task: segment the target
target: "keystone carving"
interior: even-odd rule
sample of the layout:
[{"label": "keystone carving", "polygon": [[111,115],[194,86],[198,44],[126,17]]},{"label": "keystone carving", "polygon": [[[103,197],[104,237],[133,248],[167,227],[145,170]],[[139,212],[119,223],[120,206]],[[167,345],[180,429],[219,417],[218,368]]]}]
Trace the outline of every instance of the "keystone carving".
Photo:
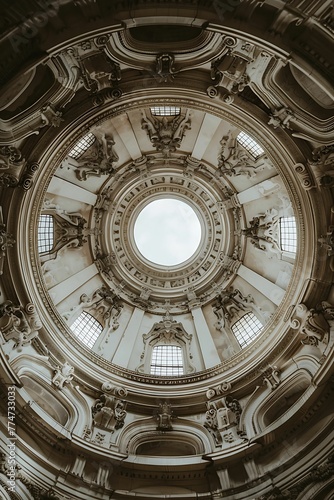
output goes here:
[{"label": "keystone carving", "polygon": [[14,305],[12,301],[8,300],[0,305],[0,320],[2,324],[1,330],[6,341],[13,339],[14,341],[14,347],[20,352],[24,346],[31,344],[32,340],[38,336],[39,331],[42,327],[41,322],[36,312],[33,304],[29,303],[23,308],[21,305]]},{"label": "keystone carving", "polygon": [[241,439],[243,439],[244,434],[243,430],[239,427],[242,409],[239,401],[231,396],[227,396],[215,401],[211,401],[207,402],[207,413],[206,411],[204,426],[213,436],[217,445],[225,447],[231,446]]},{"label": "keystone carving", "polygon": [[184,115],[172,116],[164,116],[158,117],[152,116],[149,118],[143,110],[142,115],[142,128],[147,131],[150,140],[157,151],[162,153],[163,157],[168,157],[180,147],[183,138],[186,130],[191,128],[190,114],[188,109]]},{"label": "keystone carving", "polygon": [[112,433],[116,430],[122,428],[124,425],[125,418],[127,414],[125,410],[126,405],[124,401],[117,398],[108,394],[102,394],[95,402],[94,406],[92,408],[93,423],[95,427],[106,430],[110,431]]},{"label": "keystone carving", "polygon": [[159,407],[156,413],[157,426],[156,430],[161,431],[169,431],[173,430],[172,424],[173,416],[173,412],[171,408],[171,405],[165,401],[166,402],[160,403],[159,402]]},{"label": "keystone carving", "polygon": [[269,389],[274,390],[280,383],[281,382],[280,377],[280,371],[277,366],[269,366],[268,368],[263,371],[263,380],[264,384],[266,384]]},{"label": "keystone carving", "polygon": [[57,388],[61,390],[64,388],[64,384],[66,384],[70,383],[73,379],[74,368],[67,362],[65,362],[62,366],[58,366],[55,370],[55,374],[52,380],[52,382]]},{"label": "keystone carving", "polygon": [[295,117],[290,109],[283,107],[281,108],[273,111],[268,122],[268,124],[273,126],[273,128],[281,127],[285,129],[291,129],[290,122],[293,119],[295,119]]},{"label": "keystone carving", "polygon": [[[226,89],[227,93],[223,97],[225,101],[229,97],[231,103],[234,97],[230,94],[237,94],[243,91],[246,86],[250,83],[250,78],[247,74],[247,66],[254,58],[255,47],[251,44],[243,42],[238,44],[238,47],[232,47],[228,49],[227,53],[220,58],[212,62],[211,67],[211,80],[213,81],[213,85],[208,87],[207,90],[209,97],[213,97],[217,96],[220,88]],[[238,41],[234,40],[234,45],[236,45]]]},{"label": "keystone carving", "polygon": [[174,56],[168,53],[165,53],[157,55],[156,60],[156,65],[155,72],[160,78],[161,83],[164,82],[170,82],[174,79],[174,75],[176,72],[174,66]]},{"label": "keystone carving", "polygon": [[48,103],[41,109],[40,114],[42,120],[42,124],[41,126],[49,125],[53,127],[59,127],[62,121],[63,121],[62,116],[62,112],[58,111],[56,111],[52,105],[53,104]]}]

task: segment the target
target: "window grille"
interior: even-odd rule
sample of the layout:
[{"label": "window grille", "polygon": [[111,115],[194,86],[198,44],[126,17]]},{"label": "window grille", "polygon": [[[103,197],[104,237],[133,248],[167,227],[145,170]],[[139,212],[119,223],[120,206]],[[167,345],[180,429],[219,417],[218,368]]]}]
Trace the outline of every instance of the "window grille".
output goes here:
[{"label": "window grille", "polygon": [[47,214],[43,214],[39,216],[38,233],[38,252],[41,253],[48,252],[53,249],[54,239],[54,221],[52,216]]},{"label": "window grille", "polygon": [[296,222],[295,217],[280,217],[280,240],[281,250],[296,253],[297,247],[297,237]]},{"label": "window grille", "polygon": [[238,136],[237,137],[237,142],[242,146],[251,154],[254,159],[256,159],[264,153],[264,151],[260,145],[253,139],[250,136],[243,132],[240,132]]},{"label": "window grille", "polygon": [[88,134],[81,138],[75,145],[68,154],[71,158],[77,159],[94,143],[96,139],[94,135],[95,134],[89,133]]},{"label": "window grille", "polygon": [[84,311],[83,311],[70,327],[72,331],[80,341],[84,343],[87,347],[92,348],[103,329],[102,325],[90,314]]},{"label": "window grille", "polygon": [[176,116],[180,114],[180,107],[170,106],[155,106],[150,108],[151,110],[151,114],[155,116]]},{"label": "window grille", "polygon": [[231,326],[232,331],[239,343],[241,348],[245,347],[253,341],[261,330],[263,325],[253,313],[247,313],[243,316]]},{"label": "window grille", "polygon": [[154,375],[165,376],[176,376],[184,374],[184,369],[182,353],[182,348],[174,345],[160,345],[153,348],[152,352],[151,365],[151,369],[150,373]]}]

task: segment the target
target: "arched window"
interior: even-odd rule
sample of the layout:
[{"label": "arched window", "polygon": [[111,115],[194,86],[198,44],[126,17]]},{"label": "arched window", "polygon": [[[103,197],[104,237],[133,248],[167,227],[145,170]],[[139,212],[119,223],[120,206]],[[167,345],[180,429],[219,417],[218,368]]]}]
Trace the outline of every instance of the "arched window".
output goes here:
[{"label": "arched window", "polygon": [[295,217],[281,217],[279,221],[280,221],[280,245],[282,250],[287,252],[296,253],[297,247],[297,237],[296,222]]},{"label": "arched window", "polygon": [[89,133],[88,134],[81,138],[75,145],[68,154],[71,158],[77,159],[94,143],[96,139],[94,135],[95,134]]},{"label": "arched window", "polygon": [[254,159],[256,159],[264,153],[264,151],[260,145],[252,138],[247,134],[243,132],[240,132],[237,137],[237,142],[247,150],[251,155]]},{"label": "arched window", "polygon": [[50,252],[52,250],[54,243],[54,221],[52,216],[47,214],[43,214],[39,216],[38,233],[38,253]]},{"label": "arched window", "polygon": [[180,107],[170,106],[155,106],[150,108],[152,116],[176,116],[180,114]]},{"label": "arched window", "polygon": [[184,374],[184,365],[183,361],[182,348],[178,346],[174,345],[160,345],[153,347],[152,351],[151,364],[151,368],[150,373],[154,375],[167,376],[175,376]]},{"label": "arched window", "polygon": [[103,329],[102,325],[90,314],[84,311],[83,311],[70,327],[72,331],[80,341],[84,343],[87,347],[92,348]]},{"label": "arched window", "polygon": [[253,341],[257,336],[262,328],[263,325],[253,313],[249,312],[243,316],[231,326],[232,331],[240,345],[241,348],[245,347]]}]

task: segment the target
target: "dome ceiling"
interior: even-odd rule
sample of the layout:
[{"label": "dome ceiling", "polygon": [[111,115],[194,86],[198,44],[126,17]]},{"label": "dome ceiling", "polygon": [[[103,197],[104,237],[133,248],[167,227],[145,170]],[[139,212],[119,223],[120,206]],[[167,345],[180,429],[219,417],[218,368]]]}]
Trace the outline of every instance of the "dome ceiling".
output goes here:
[{"label": "dome ceiling", "polygon": [[[3,367],[2,382],[16,389],[18,449],[21,471],[16,477],[23,500],[48,495],[64,500],[96,498],[189,498],[268,499],[278,491],[298,500],[312,497],[304,492],[311,483],[317,500],[329,500],[308,472],[332,457],[331,397],[333,328],[333,197],[332,188],[333,94],[329,82],[330,64],[328,6],[313,6],[312,15],[297,7],[277,7],[275,2],[245,2],[221,14],[221,3],[198,2],[197,10],[184,2],[174,14],[175,3],[139,1],[128,13],[122,2],[115,2],[112,13],[106,2],[63,2],[47,9],[48,22],[34,41],[44,56],[40,57],[27,45],[25,71],[19,66],[21,54],[11,59],[4,73],[3,104],[0,110],[0,163],[2,244],[1,265],[0,338]],[[309,22],[314,27],[322,56],[308,46]],[[18,25],[3,41],[15,53]],[[0,477],[0,495],[9,500],[3,467]],[[140,219],[150,206],[158,226],[145,217],[140,228]],[[189,244],[189,253],[180,255],[181,235]],[[142,244],[151,228],[150,254]],[[160,259],[168,250],[176,260],[169,263]],[[297,485],[304,496],[292,496],[292,485]],[[160,219],[160,202],[169,208]],[[198,225],[192,248],[192,227]]]}]

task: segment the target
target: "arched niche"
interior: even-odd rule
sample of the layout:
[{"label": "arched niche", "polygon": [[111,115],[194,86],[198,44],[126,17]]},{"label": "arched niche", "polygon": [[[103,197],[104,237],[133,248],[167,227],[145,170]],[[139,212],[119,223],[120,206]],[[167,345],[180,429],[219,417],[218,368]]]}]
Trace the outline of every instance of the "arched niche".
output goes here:
[{"label": "arched niche", "polygon": [[70,413],[68,409],[52,392],[49,388],[45,387],[41,380],[36,380],[27,374],[21,377],[21,380],[24,385],[24,389],[37,405],[41,408],[51,417],[57,422],[64,427],[70,422]]},{"label": "arched niche", "polygon": [[147,456],[156,457],[172,456],[176,457],[195,456],[201,456],[212,451],[214,446],[202,425],[189,421],[178,421],[177,425],[173,423],[173,429],[162,433],[158,431],[155,425],[146,419],[142,419],[131,423],[125,428],[119,438],[120,446],[120,452],[132,455],[147,457]]},{"label": "arched niche", "polygon": [[288,416],[292,416],[300,407],[303,403],[302,396],[310,386],[311,380],[310,374],[303,370],[301,370],[295,374],[270,393],[258,408],[254,415],[254,421],[255,427],[259,428],[260,432],[269,427],[285,415],[285,420]]}]

